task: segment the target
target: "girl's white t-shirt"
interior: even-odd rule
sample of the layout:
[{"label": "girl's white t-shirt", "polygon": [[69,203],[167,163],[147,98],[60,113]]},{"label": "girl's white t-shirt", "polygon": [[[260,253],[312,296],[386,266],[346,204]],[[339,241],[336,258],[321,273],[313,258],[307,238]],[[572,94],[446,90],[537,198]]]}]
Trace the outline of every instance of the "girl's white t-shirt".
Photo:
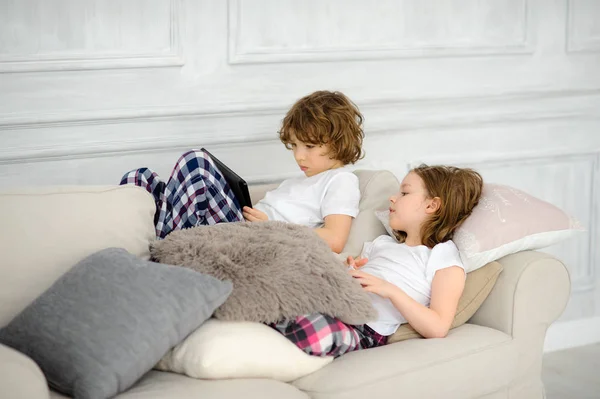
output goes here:
[{"label": "girl's white t-shirt", "polygon": [[[430,303],[432,282],[435,274],[438,270],[453,266],[464,267],[455,244],[451,241],[437,244],[431,249],[423,245],[411,246],[396,241],[388,235],[378,237],[372,242],[368,242],[364,244],[361,256],[368,258],[367,262],[360,270],[373,275],[394,284],[419,303],[428,307]],[[378,313],[377,321],[367,323],[371,328],[380,334],[386,336],[393,334],[400,325],[407,322],[400,312],[395,308],[391,301],[375,294],[369,293],[373,304]]]},{"label": "girl's white t-shirt", "polygon": [[274,190],[267,192],[264,198],[253,207],[267,214],[269,220],[283,221],[303,225],[314,228],[322,227],[326,216],[334,214],[348,215],[355,218],[359,210],[360,193],[358,177],[345,167],[325,171],[310,177],[304,176],[285,180]]}]

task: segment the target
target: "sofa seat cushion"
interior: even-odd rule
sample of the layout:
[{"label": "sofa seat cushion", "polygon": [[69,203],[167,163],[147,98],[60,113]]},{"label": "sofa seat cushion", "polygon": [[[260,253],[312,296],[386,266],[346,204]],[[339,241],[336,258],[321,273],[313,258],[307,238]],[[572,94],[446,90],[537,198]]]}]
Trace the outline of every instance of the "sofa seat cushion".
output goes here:
[{"label": "sofa seat cushion", "polygon": [[[150,371],[140,381],[129,390],[115,397],[114,399],[224,399],[232,398],[247,399],[309,399],[307,395],[289,384],[279,381],[264,379],[203,380],[196,379],[177,374],[157,371]],[[52,399],[64,399],[68,397],[52,391],[50,397]]]},{"label": "sofa seat cushion", "polygon": [[316,372],[295,381],[293,385],[306,392],[313,398],[374,397],[381,399],[405,397],[442,398],[455,397],[459,398],[476,397],[492,392],[510,383],[516,375],[518,350],[509,335],[496,330],[471,324],[466,324],[449,332],[448,337],[441,339],[408,340],[376,348],[348,353]]}]

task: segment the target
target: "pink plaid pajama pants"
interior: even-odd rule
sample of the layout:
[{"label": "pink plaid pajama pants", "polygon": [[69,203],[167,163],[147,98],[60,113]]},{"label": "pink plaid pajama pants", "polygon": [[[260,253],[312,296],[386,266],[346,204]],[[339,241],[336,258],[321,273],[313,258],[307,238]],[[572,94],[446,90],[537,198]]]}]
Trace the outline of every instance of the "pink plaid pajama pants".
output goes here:
[{"label": "pink plaid pajama pants", "polygon": [[348,325],[337,319],[329,316],[316,313],[278,322],[268,325],[282,334],[307,354],[317,356],[332,356],[337,357],[347,352],[379,346],[387,344],[387,337],[379,334],[366,325]]}]

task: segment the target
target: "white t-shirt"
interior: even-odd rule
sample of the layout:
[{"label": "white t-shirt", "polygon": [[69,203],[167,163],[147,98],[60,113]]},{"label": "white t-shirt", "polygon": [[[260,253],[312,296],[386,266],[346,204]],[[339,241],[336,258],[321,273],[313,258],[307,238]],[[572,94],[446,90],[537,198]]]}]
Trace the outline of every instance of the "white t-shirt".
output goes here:
[{"label": "white t-shirt", "polygon": [[[361,256],[367,257],[368,261],[360,270],[385,280],[400,288],[415,300],[425,306],[429,306],[431,297],[431,286],[436,271],[453,266],[458,266],[464,269],[457,247],[452,241],[437,244],[431,249],[423,245],[411,246],[396,242],[391,236],[383,235],[371,242],[365,242]],[[375,294],[369,293],[373,304],[378,313],[377,321],[367,323],[371,328],[380,334],[386,336],[393,334],[400,325],[407,322],[400,312],[396,309],[389,299],[385,299]]]},{"label": "white t-shirt", "polygon": [[278,188],[267,193],[254,207],[268,215],[269,220],[283,221],[303,225],[314,228],[322,227],[326,216],[334,214],[341,214],[356,217],[359,210],[360,195],[358,177],[346,168],[342,167],[325,171],[310,177],[304,176],[283,181]]}]

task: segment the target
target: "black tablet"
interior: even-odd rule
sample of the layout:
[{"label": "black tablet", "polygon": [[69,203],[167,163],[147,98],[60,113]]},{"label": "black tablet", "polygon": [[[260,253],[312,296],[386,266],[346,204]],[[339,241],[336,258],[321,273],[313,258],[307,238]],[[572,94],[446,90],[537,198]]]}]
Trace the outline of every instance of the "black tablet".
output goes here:
[{"label": "black tablet", "polygon": [[201,148],[201,150],[207,153],[213,161],[231,188],[236,198],[240,204],[242,208],[245,206],[252,207],[252,204],[248,188],[246,181],[228,167],[212,154],[207,150],[205,148]]}]

